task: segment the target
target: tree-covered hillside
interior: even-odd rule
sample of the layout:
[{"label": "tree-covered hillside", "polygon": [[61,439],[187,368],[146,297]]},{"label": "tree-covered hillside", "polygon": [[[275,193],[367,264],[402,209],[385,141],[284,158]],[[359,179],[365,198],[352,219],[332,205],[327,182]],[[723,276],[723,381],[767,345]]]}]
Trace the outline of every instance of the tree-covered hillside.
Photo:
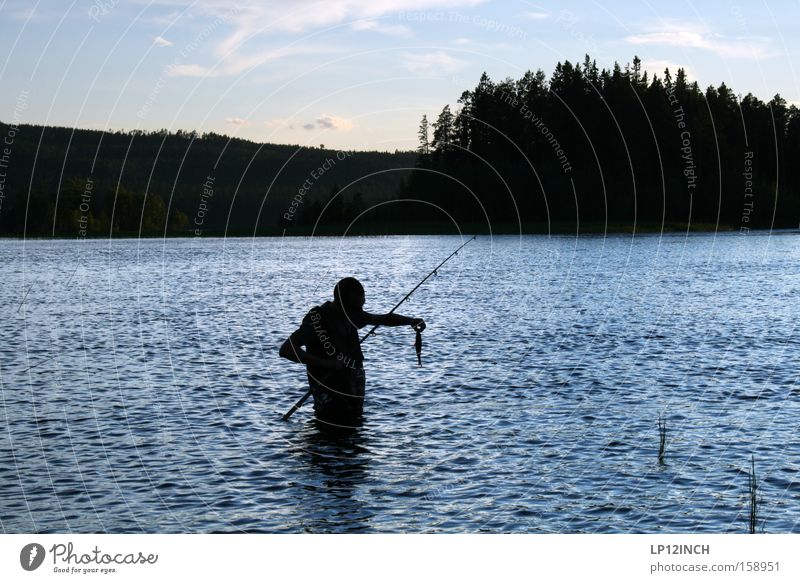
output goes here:
[{"label": "tree-covered hillside", "polygon": [[271,144],[263,144],[211,134],[199,136],[192,132],[119,132],[113,133],[67,128],[0,124],[0,135],[11,136],[7,149],[0,203],[0,232],[5,235],[56,236],[160,235],[167,234],[220,233],[276,233],[314,222],[333,192],[342,191],[328,211],[327,220],[345,221],[374,201],[396,195],[399,185],[415,162],[413,153],[354,152]]}]

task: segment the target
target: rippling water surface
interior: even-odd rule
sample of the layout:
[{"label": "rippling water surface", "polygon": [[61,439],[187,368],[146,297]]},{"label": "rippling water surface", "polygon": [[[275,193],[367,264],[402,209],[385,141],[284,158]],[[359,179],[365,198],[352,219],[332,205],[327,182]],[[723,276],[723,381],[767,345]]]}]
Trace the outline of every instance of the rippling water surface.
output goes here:
[{"label": "rippling water surface", "polygon": [[[365,344],[368,383],[365,425],[354,435],[335,440],[317,434],[308,404],[287,423],[279,418],[304,391],[303,367],[278,359],[277,349],[309,308],[329,298],[336,279],[352,273],[366,284],[368,311],[387,311],[428,271],[462,242],[458,237],[68,241],[0,241],[1,346],[0,351],[0,529],[5,532],[745,532],[747,471],[754,455],[766,532],[800,532],[800,408],[798,311],[800,237],[793,234],[754,234],[585,237],[482,237],[465,248],[403,306],[402,313],[427,319],[422,369],[417,367],[410,328],[385,329]],[[659,413],[668,421],[666,464],[657,461]]]}]

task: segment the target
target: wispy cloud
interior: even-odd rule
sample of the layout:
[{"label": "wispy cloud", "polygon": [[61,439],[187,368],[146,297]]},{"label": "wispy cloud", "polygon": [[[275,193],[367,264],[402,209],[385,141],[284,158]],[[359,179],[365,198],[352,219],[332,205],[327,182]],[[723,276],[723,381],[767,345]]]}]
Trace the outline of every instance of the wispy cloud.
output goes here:
[{"label": "wispy cloud", "polygon": [[173,43],[165,38],[161,36],[157,36],[153,38],[153,43],[157,46],[164,47],[171,46]]},{"label": "wispy cloud", "polygon": [[27,0],[21,1],[4,1],[0,6],[3,10],[4,17],[9,17],[19,21],[32,21],[41,22],[49,20],[58,20],[63,17],[63,10],[58,4],[42,6],[40,2],[34,3]]},{"label": "wispy cloud", "polygon": [[284,128],[293,129],[295,128],[295,123],[292,119],[276,118],[277,119],[267,120],[265,124],[267,128],[276,129]]},{"label": "wispy cloud", "polygon": [[349,131],[355,127],[353,121],[343,117],[322,113],[313,120],[304,122],[295,119],[279,118],[266,121],[265,124],[268,128],[277,129],[288,129],[293,130],[297,129],[312,130],[318,129],[325,130],[341,131],[345,132]]},{"label": "wispy cloud", "polygon": [[[347,0],[323,2],[305,0],[289,3],[282,0],[252,1],[245,4],[246,10],[260,13],[262,19],[253,21],[249,18],[249,28],[261,28],[265,23],[269,23],[271,28],[295,32],[302,32],[352,21],[380,19],[378,18],[396,16],[399,12],[417,11],[474,6],[482,3],[486,0]],[[210,0],[217,4],[223,3],[216,0]]]},{"label": "wispy cloud", "polygon": [[231,125],[239,127],[247,125],[248,121],[246,119],[237,117],[229,117],[225,119],[225,123]]},{"label": "wispy cloud", "polygon": [[[263,47],[263,41],[273,42],[277,33],[302,33],[322,28],[350,23],[350,29],[361,32],[374,32],[397,36],[410,36],[413,32],[406,25],[387,22],[403,12],[475,6],[486,0],[345,0],[334,2],[322,2],[305,0],[289,3],[282,0],[239,0],[232,11],[229,0],[138,0],[173,7],[191,5],[192,12],[218,17],[224,15],[228,33],[214,44],[213,53],[217,59],[223,59],[225,64],[216,68],[195,63],[186,63],[172,67],[169,74],[184,76],[226,76],[235,75],[291,54],[320,52],[304,45],[297,48],[274,48],[266,51]],[[260,42],[263,48],[256,48]]]},{"label": "wispy cloud", "polygon": [[629,36],[625,39],[629,44],[642,45],[655,45],[702,49],[706,50],[727,58],[761,59],[770,55],[769,40],[759,37],[746,37],[728,38],[712,32],[705,27],[693,26],[681,23],[668,22],[658,28],[639,34]]},{"label": "wispy cloud", "polygon": [[195,64],[187,65],[177,65],[173,64],[167,67],[167,74],[170,76],[201,77],[211,76],[212,72],[210,68]]},{"label": "wispy cloud", "polygon": [[413,36],[412,30],[406,26],[400,25],[383,24],[375,20],[359,20],[351,23],[351,28],[356,31],[371,31],[392,36],[405,37]]},{"label": "wispy cloud", "polygon": [[[350,131],[355,126],[351,120],[344,118],[327,114],[323,114],[317,117],[312,127],[316,127],[320,129],[328,129],[336,131]],[[302,127],[308,130],[307,124]]]},{"label": "wispy cloud", "polygon": [[139,20],[142,23],[160,27],[174,26],[178,21],[189,20],[192,18],[192,14],[188,12],[183,12],[179,10],[169,10],[171,11],[150,15],[146,14],[141,16]]},{"label": "wispy cloud", "polygon": [[216,66],[207,66],[195,64],[178,65],[174,64],[168,67],[167,72],[170,76],[205,77],[218,77],[238,75],[246,71],[267,63],[298,55],[317,54],[325,54],[329,55],[343,50],[336,47],[305,44],[284,47],[276,49],[266,50],[252,54],[233,54],[221,59]]},{"label": "wispy cloud", "polygon": [[429,53],[405,53],[402,55],[403,65],[406,69],[414,73],[425,74],[433,74],[452,73],[461,69],[467,65],[466,62],[455,58],[443,51]]},{"label": "wispy cloud", "polygon": [[28,8],[12,10],[10,12],[11,17],[17,20],[23,20],[25,21],[30,20],[37,16],[36,7],[28,7]]},{"label": "wispy cloud", "polygon": [[529,11],[525,13],[524,12],[523,17],[530,20],[544,20],[549,18],[549,13],[542,11]]}]

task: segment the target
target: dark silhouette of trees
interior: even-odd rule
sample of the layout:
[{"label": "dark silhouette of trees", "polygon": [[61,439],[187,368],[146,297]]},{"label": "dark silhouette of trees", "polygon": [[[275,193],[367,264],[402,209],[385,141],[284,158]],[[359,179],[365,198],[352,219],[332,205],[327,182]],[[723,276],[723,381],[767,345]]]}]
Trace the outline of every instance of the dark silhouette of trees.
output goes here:
[{"label": "dark silhouette of trees", "polygon": [[[320,226],[333,230],[351,220],[349,213],[394,196],[416,160],[414,152],[337,152],[320,148],[256,143],[212,133],[200,135],[193,131],[141,130],[108,132],[27,125],[15,129],[11,153],[4,162],[0,216],[0,234],[8,236],[111,236],[220,234],[225,233],[243,235],[303,232],[320,217]],[[348,185],[332,213],[319,214],[335,184]],[[8,135],[10,126],[0,123],[0,134]]]},{"label": "dark silhouette of trees", "polygon": [[435,132],[425,159],[407,181],[400,196],[421,198],[441,208],[441,221],[448,213],[464,221],[491,221],[495,227],[558,222],[574,226],[590,224],[633,225],[633,221],[678,227],[689,224],[738,229],[775,226],[796,227],[800,218],[800,170],[793,162],[800,153],[800,111],[777,95],[766,104],[750,94],[738,96],[725,84],[702,91],[696,82],[690,82],[683,68],[661,74],[644,71],[638,56],[629,64],[600,70],[588,54],[582,64],[558,63],[548,82],[542,70],[526,72],[519,80],[508,78],[495,83],[484,72],[474,90],[462,92],[455,115],[446,106],[433,126]]}]

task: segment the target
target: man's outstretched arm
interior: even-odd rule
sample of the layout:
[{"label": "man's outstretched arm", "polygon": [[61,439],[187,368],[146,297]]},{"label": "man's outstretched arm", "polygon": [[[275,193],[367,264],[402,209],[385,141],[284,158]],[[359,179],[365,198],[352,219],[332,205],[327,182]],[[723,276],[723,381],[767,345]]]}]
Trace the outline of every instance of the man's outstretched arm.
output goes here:
[{"label": "man's outstretched arm", "polygon": [[392,327],[409,325],[421,331],[424,330],[426,326],[424,320],[420,318],[412,318],[395,313],[385,314],[371,314],[364,312],[366,324],[375,326],[375,325]]}]

